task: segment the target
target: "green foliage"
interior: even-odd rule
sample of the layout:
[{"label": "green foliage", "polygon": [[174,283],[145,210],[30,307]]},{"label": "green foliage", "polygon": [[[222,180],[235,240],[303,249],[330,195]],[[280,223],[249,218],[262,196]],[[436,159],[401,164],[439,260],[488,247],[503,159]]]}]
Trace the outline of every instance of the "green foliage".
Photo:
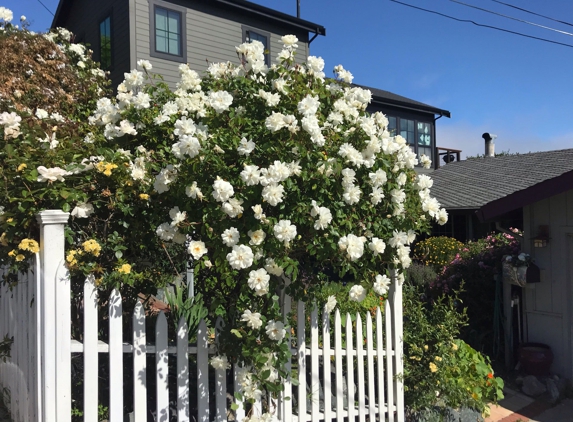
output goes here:
[{"label": "green foliage", "polygon": [[454,238],[443,236],[436,237],[430,237],[417,243],[414,249],[414,254],[416,258],[426,265],[432,267],[437,271],[441,270],[441,269],[452,261],[463,246],[463,244]]},{"label": "green foliage", "polygon": [[433,267],[413,262],[411,266],[404,271],[405,280],[408,284],[416,286],[427,286],[435,281],[437,277],[437,273]]},{"label": "green foliage", "polygon": [[494,402],[502,398],[503,380],[494,376],[488,359],[458,338],[461,328],[467,324],[467,317],[459,299],[459,291],[455,291],[449,296],[441,296],[435,300],[428,300],[420,288],[406,284],[404,288],[404,361],[405,401],[411,409],[418,410],[437,405],[455,408],[468,407],[484,412],[489,402]]},{"label": "green foliage", "polygon": [[318,304],[318,308],[321,312],[328,299],[331,295],[335,296],[337,303],[337,308],[340,312],[343,325],[346,321],[346,314],[349,313],[352,320],[356,320],[356,313],[360,313],[362,316],[366,312],[374,312],[379,305],[383,311],[384,298],[378,295],[370,289],[365,298],[362,302],[358,302],[350,300],[349,292],[352,286],[351,284],[347,284],[332,282],[322,286],[319,292],[317,292],[316,299]]},{"label": "green foliage", "polygon": [[170,308],[170,317],[176,329],[182,317],[187,322],[189,339],[191,340],[195,339],[200,321],[208,316],[208,310],[204,305],[203,298],[200,292],[194,296],[188,297],[188,289],[180,283],[175,285],[173,293],[168,287],[165,291],[165,299]]}]

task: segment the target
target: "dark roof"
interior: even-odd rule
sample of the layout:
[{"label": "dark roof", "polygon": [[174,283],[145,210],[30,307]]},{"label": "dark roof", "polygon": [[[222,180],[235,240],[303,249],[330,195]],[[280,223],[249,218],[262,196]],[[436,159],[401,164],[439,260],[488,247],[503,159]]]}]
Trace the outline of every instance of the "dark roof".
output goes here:
[{"label": "dark roof", "polygon": [[360,85],[355,85],[363,88],[368,89],[372,92],[372,103],[375,104],[386,105],[410,109],[410,110],[426,112],[450,118],[451,116],[450,111],[437,108],[430,105],[401,96],[388,91]]},{"label": "dark roof", "polygon": [[[212,4],[218,4],[223,7],[249,13],[266,19],[268,21],[284,24],[291,27],[308,31],[320,35],[327,35],[324,26],[292,16],[245,0],[207,0]],[[60,25],[60,19],[64,19],[70,8],[73,0],[60,0],[57,10],[52,23],[52,29]]]},{"label": "dark roof", "polygon": [[434,182],[431,192],[446,209],[450,210],[475,209],[481,221],[491,220],[505,213],[551,196],[573,189],[573,149],[473,159],[450,163],[433,172],[431,176]]}]

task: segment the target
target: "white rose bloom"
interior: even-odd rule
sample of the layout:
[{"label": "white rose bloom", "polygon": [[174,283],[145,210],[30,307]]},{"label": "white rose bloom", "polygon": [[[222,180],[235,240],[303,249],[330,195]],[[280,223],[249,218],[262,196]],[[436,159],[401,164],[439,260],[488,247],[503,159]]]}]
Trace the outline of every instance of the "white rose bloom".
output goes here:
[{"label": "white rose bloom", "polygon": [[265,218],[265,214],[263,213],[262,206],[259,204],[256,205],[251,207],[254,213],[254,217],[258,220],[260,220]]},{"label": "white rose bloom", "polygon": [[379,295],[385,295],[388,291],[391,281],[386,275],[381,275],[379,274],[375,276],[375,281],[373,286],[373,290]]},{"label": "white rose bloom", "polygon": [[273,107],[279,104],[280,100],[280,94],[276,93],[265,92],[264,90],[260,89],[258,95],[261,99],[265,100],[268,107]]},{"label": "white rose bloom", "polygon": [[285,245],[287,244],[295,238],[297,233],[297,229],[295,225],[291,224],[291,220],[280,220],[274,227],[273,229],[275,237],[280,241],[285,243]]},{"label": "white rose bloom", "polygon": [[389,239],[389,243],[391,247],[395,248],[409,244],[408,239],[408,234],[405,232],[394,230],[392,238]]},{"label": "white rose bloom", "polygon": [[328,208],[324,207],[319,207],[318,212],[318,217],[314,224],[314,228],[317,230],[322,230],[326,229],[331,222],[332,220],[332,216],[331,212]]},{"label": "white rose bloom", "polygon": [[350,301],[361,302],[365,299],[366,295],[366,289],[360,285],[355,285],[350,289],[349,294]]},{"label": "white rose bloom", "polygon": [[46,119],[48,116],[49,115],[47,111],[43,109],[39,108],[38,107],[35,114],[37,118],[42,119]]},{"label": "white rose bloom", "polygon": [[254,313],[249,310],[245,310],[242,315],[241,317],[241,321],[246,322],[248,327],[252,328],[252,329],[256,330],[260,329],[262,325],[261,314],[257,312],[254,312]]},{"label": "white rose bloom", "polygon": [[431,166],[432,162],[430,158],[427,155],[423,154],[420,157],[420,163],[425,169],[429,169]]},{"label": "white rose bloom", "polygon": [[308,93],[307,96],[301,100],[298,104],[297,108],[298,112],[304,116],[308,116],[316,114],[320,106],[320,102],[317,96],[312,96]]},{"label": "white rose bloom", "polygon": [[197,260],[202,257],[202,256],[208,252],[207,248],[205,247],[205,243],[201,241],[191,241],[187,249],[188,253],[192,255],[195,260]]},{"label": "white rose bloom", "polygon": [[426,189],[430,189],[433,185],[433,180],[428,176],[423,174],[419,174],[417,178],[417,183],[416,185],[418,189],[422,190]]},{"label": "white rose bloom", "polygon": [[39,175],[37,179],[38,182],[51,181],[63,181],[65,180],[63,176],[67,176],[72,174],[72,173],[58,167],[51,168],[47,168],[43,166],[39,166],[37,169]]},{"label": "white rose bloom", "polygon": [[437,200],[436,198],[430,197],[422,202],[422,207],[423,211],[428,212],[428,213],[431,217],[435,217],[439,214],[440,210],[440,204]]},{"label": "white rose bloom", "polygon": [[239,174],[244,183],[248,186],[253,186],[258,184],[260,180],[260,170],[258,166],[254,165],[245,165],[244,170]]},{"label": "white rose bloom", "polygon": [[272,112],[271,116],[268,116],[265,121],[265,127],[272,132],[275,132],[281,129],[286,126],[284,119],[285,116],[283,114],[279,113]]},{"label": "white rose bloom", "polygon": [[171,224],[172,226],[176,226],[181,223],[186,219],[186,213],[185,211],[181,212],[178,206],[176,206],[169,211],[170,218],[172,219],[172,223]]},{"label": "white rose bloom", "polygon": [[382,200],[385,196],[382,189],[379,187],[373,187],[371,194],[370,192],[371,203],[374,205],[378,205]]},{"label": "white rose bloom", "polygon": [[191,198],[196,199],[202,200],[204,196],[201,190],[197,185],[197,182],[193,182],[192,185],[186,187],[186,195]]},{"label": "white rose bloom", "polygon": [[414,242],[416,238],[417,235],[415,231],[410,229],[407,233],[407,244],[410,244]]},{"label": "white rose bloom", "polygon": [[292,35],[286,35],[281,37],[281,41],[285,47],[289,47],[294,49],[298,48],[297,41],[298,43],[298,39],[296,36]]},{"label": "white rose bloom", "polygon": [[156,232],[156,233],[161,240],[165,241],[169,241],[173,240],[174,237],[177,232],[177,227],[174,227],[169,224],[171,223],[163,223],[157,227]]},{"label": "white rose bloom", "polygon": [[229,200],[234,194],[234,190],[232,185],[228,182],[223,180],[217,176],[217,178],[213,184],[213,189],[212,195],[216,201],[221,202],[225,202]]},{"label": "white rose bloom", "polygon": [[90,216],[94,211],[94,208],[92,204],[83,202],[82,203],[78,203],[76,207],[72,210],[71,215],[78,218],[86,218]]},{"label": "white rose bloom", "polygon": [[239,242],[240,235],[238,230],[234,227],[225,230],[221,236],[223,242],[226,246],[231,247],[235,245]]},{"label": "white rose bloom", "polygon": [[322,72],[324,69],[324,60],[320,57],[313,56],[309,56],[307,59],[307,64],[310,69],[314,72]]},{"label": "white rose bloom", "polygon": [[331,313],[335,308],[337,304],[337,301],[334,295],[330,295],[328,298],[324,308],[327,313]]},{"label": "white rose bloom", "polygon": [[405,173],[400,173],[396,179],[398,185],[400,186],[404,186],[407,180],[407,177]]},{"label": "white rose bloom", "polygon": [[447,209],[441,208],[437,216],[437,220],[438,224],[443,225],[448,221],[448,214],[446,210]]},{"label": "white rose bloom", "polygon": [[277,276],[281,276],[283,273],[283,268],[276,264],[273,258],[268,258],[266,259],[265,268],[268,273]]},{"label": "white rose bloom", "polygon": [[264,240],[266,238],[266,234],[263,230],[259,229],[260,230],[253,231],[249,231],[248,234],[249,235],[251,239],[249,242],[249,244],[257,246],[261,244]]},{"label": "white rose bloom", "polygon": [[4,20],[5,23],[8,23],[12,21],[13,17],[13,13],[11,10],[4,7],[0,7],[0,19]]},{"label": "white rose bloom", "polygon": [[179,141],[172,145],[172,151],[174,155],[178,158],[182,158],[187,154],[191,159],[197,156],[201,150],[201,146],[199,141],[196,137],[189,135],[183,135],[179,137]]},{"label": "white rose bloom", "polygon": [[248,284],[250,288],[254,290],[257,296],[262,296],[268,293],[269,287],[269,283],[270,277],[265,269],[261,267],[261,269],[250,271],[248,280]]},{"label": "white rose bloom", "polygon": [[244,137],[241,140],[237,149],[239,155],[245,155],[247,156],[251,154],[254,150],[256,146],[255,142],[248,140]]},{"label": "white rose bloom", "polygon": [[286,334],[286,330],[284,328],[284,324],[280,321],[270,320],[266,326],[266,333],[270,339],[279,342],[283,340]]},{"label": "white rose bloom", "polygon": [[210,363],[213,368],[217,370],[225,370],[230,369],[231,366],[226,356],[224,355],[218,355],[220,356],[215,356],[211,358]]},{"label": "white rose bloom", "polygon": [[355,261],[359,259],[363,255],[364,251],[364,243],[368,240],[364,237],[360,237],[350,234],[340,238],[338,244],[340,249],[346,251],[347,256],[351,261]]},{"label": "white rose bloom", "polygon": [[278,183],[283,181],[287,179],[291,174],[289,165],[281,162],[279,160],[275,160],[274,163],[269,166],[267,170],[267,178],[272,182]]},{"label": "white rose bloom", "polygon": [[347,186],[343,194],[343,199],[347,204],[351,205],[355,204],[359,202],[361,196],[361,192],[358,186]]},{"label": "white rose bloom", "polygon": [[400,204],[404,202],[406,198],[406,195],[403,189],[394,189],[390,192],[391,198],[393,203],[398,204]]},{"label": "white rose bloom", "polygon": [[254,257],[252,250],[249,246],[243,245],[234,245],[232,251],[226,257],[231,267],[238,270],[248,268],[252,265]]},{"label": "white rose bloom", "polygon": [[243,213],[244,209],[241,205],[244,201],[235,198],[231,198],[226,202],[225,202],[221,205],[223,212],[225,212],[229,217],[234,218],[238,217],[239,216]]},{"label": "white rose bloom", "polygon": [[147,60],[138,60],[137,63],[137,65],[145,70],[151,70],[152,68],[152,64]]},{"label": "white rose bloom", "polygon": [[220,113],[227,110],[232,103],[233,99],[232,95],[225,91],[218,91],[216,92],[210,92],[208,98],[210,106],[218,113]]},{"label": "white rose bloom", "polygon": [[271,183],[263,188],[262,195],[263,199],[272,206],[275,206],[279,203],[283,201],[284,188],[281,184]]},{"label": "white rose bloom", "polygon": [[376,237],[373,237],[369,245],[369,249],[373,252],[374,255],[376,255],[384,253],[386,246],[386,245],[383,240]]}]

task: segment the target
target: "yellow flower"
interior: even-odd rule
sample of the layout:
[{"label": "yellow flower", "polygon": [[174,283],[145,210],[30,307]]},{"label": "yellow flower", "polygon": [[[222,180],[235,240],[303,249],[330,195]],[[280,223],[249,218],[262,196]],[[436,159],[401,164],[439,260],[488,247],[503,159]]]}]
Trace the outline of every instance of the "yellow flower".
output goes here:
[{"label": "yellow flower", "polygon": [[434,360],[438,362],[442,361],[442,358],[439,356],[435,356]]},{"label": "yellow flower", "polygon": [[4,246],[8,246],[8,242],[6,233],[4,231],[0,237],[0,245]]},{"label": "yellow flower", "polygon": [[35,240],[26,238],[22,240],[18,246],[19,249],[29,251],[33,253],[38,253],[39,251],[39,244]]},{"label": "yellow flower", "polygon": [[21,262],[22,261],[25,259],[25,256],[21,254],[17,254],[19,255],[16,255],[15,259],[17,262]]},{"label": "yellow flower", "polygon": [[438,371],[438,369],[437,365],[432,362],[430,362],[429,365],[430,370],[433,374],[434,373]]},{"label": "yellow flower", "polygon": [[105,174],[103,175],[109,176],[112,174],[112,170],[117,168],[119,167],[115,164],[111,163],[107,163],[103,161],[96,164],[96,168],[99,172]]},{"label": "yellow flower", "polygon": [[139,198],[142,200],[149,200],[149,195],[144,193],[140,193],[142,194],[139,194]]},{"label": "yellow flower", "polygon": [[13,218],[9,218],[5,221],[8,223],[10,223],[14,221]]},{"label": "yellow flower", "polygon": [[95,257],[99,256],[101,250],[101,246],[99,244],[96,240],[91,239],[86,241],[82,244],[85,252],[92,253]]},{"label": "yellow flower", "polygon": [[452,343],[452,349],[453,351],[457,351],[458,349],[458,347],[456,343]]},{"label": "yellow flower", "polygon": [[9,256],[13,257],[16,256],[16,250],[13,250],[9,252],[8,255]]},{"label": "yellow flower", "polygon": [[428,345],[424,345],[424,351],[428,351]]},{"label": "yellow flower", "polygon": [[17,169],[18,172],[20,172],[24,170],[26,167],[27,169],[27,164],[23,163],[19,165]]},{"label": "yellow flower", "polygon": [[81,255],[83,251],[79,250],[70,250],[66,257],[66,261],[67,261],[70,267],[77,265],[77,262],[76,255]]},{"label": "yellow flower", "polygon": [[117,272],[124,274],[129,274],[131,271],[131,265],[129,264],[124,264],[116,270],[119,271]]}]

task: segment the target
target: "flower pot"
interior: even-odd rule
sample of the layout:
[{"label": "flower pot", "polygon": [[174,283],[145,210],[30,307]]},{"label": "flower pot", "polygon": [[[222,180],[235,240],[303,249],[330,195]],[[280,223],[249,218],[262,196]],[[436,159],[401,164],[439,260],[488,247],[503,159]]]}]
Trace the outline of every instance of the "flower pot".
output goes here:
[{"label": "flower pot", "polygon": [[518,355],[521,366],[526,373],[531,375],[540,376],[548,375],[554,357],[550,347],[548,345],[540,343],[524,343],[519,345],[518,350]]}]

